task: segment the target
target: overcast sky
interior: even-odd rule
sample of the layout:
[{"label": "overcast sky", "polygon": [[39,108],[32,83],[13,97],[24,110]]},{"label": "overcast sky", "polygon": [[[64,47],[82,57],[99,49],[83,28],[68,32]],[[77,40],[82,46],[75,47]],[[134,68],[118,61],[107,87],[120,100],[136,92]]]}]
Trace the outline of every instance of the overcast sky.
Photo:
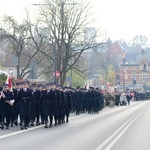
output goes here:
[{"label": "overcast sky", "polygon": [[[94,10],[93,8],[93,13],[96,19],[96,26],[101,28],[107,32],[107,36],[111,38],[113,40],[124,39],[128,40],[132,39],[135,35],[139,35],[141,34],[149,38],[149,42],[150,40],[150,10],[149,5],[150,1],[148,0],[91,0]],[[23,14],[25,6],[26,7],[32,9],[36,9],[30,4],[42,2],[41,1],[43,0],[0,0],[0,16],[2,16],[5,14],[13,16],[17,19],[23,18]]]}]

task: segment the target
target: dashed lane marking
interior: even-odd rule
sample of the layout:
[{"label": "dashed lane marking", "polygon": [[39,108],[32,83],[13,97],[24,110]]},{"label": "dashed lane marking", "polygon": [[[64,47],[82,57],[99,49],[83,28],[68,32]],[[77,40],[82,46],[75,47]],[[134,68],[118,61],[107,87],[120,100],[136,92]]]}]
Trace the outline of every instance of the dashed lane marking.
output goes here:
[{"label": "dashed lane marking", "polygon": [[129,119],[117,130],[109,137],[94,150],[110,150],[110,149],[121,137],[131,125],[146,109],[150,106],[147,106],[141,109],[134,115]]}]

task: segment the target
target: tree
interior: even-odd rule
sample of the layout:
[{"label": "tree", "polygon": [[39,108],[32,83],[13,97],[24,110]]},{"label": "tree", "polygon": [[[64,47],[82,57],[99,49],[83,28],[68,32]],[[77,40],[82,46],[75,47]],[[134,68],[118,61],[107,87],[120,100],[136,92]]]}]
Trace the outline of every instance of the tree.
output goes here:
[{"label": "tree", "polygon": [[4,74],[0,74],[0,86],[2,87],[5,82],[7,78],[8,77]]},{"label": "tree", "polygon": [[115,71],[113,65],[109,65],[108,68],[108,80],[111,84],[113,86],[116,84],[115,79]]},{"label": "tree", "polygon": [[140,46],[142,49],[143,45],[145,47],[147,43],[147,37],[146,37],[142,35],[136,35],[133,39],[133,45],[136,46]]},{"label": "tree", "polygon": [[[85,42],[84,35],[84,31],[85,27],[89,24],[90,20],[90,14],[88,14],[89,10],[89,5],[90,4],[85,1],[63,0],[45,0],[43,4],[40,5],[41,9],[40,13],[41,17],[37,22],[35,29],[36,34],[38,35],[38,38],[43,44],[46,40],[47,46],[43,51],[43,49],[37,41],[32,33],[31,34],[32,30],[30,30],[30,34],[32,35],[32,41],[37,49],[50,60],[51,64],[53,64],[53,68],[51,68],[52,73],[53,72],[57,71],[56,70],[60,72],[60,84],[62,85],[64,84],[67,72],[74,67],[74,70],[79,71],[79,68],[75,68],[75,63],[76,65],[83,52],[97,46],[101,45],[102,43],[97,44],[93,44],[93,42],[96,37],[96,33],[93,34],[88,41]],[[41,33],[41,29],[42,27],[42,31]]]},{"label": "tree", "polygon": [[[21,79],[25,77],[27,75],[33,70],[31,69],[29,69],[30,64],[32,63],[33,59],[38,52],[36,49],[30,51],[30,46],[29,48],[28,44],[30,40],[30,36],[28,33],[28,27],[26,23],[18,24],[17,21],[15,21],[13,17],[7,16],[5,16],[3,21],[4,21],[6,29],[5,27],[3,34],[3,39],[6,40],[7,43],[9,47],[9,55],[15,54],[14,55],[14,56],[16,60],[16,65],[15,63],[17,70],[17,78]],[[21,62],[24,66],[22,70],[21,69]]]}]

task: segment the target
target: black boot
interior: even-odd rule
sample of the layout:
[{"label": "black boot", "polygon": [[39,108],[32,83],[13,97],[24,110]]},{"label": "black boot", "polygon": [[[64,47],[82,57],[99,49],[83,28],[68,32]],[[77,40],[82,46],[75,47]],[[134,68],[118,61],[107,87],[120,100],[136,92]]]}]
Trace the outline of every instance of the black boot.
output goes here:
[{"label": "black boot", "polygon": [[52,128],[53,125],[50,123],[49,128]]},{"label": "black boot", "polygon": [[34,122],[32,121],[30,125],[33,126],[34,126]]},{"label": "black boot", "polygon": [[4,129],[4,123],[1,123],[1,129]]},{"label": "black boot", "polygon": [[16,119],[14,122],[14,123],[17,127],[18,125],[18,123]]},{"label": "black boot", "polygon": [[20,124],[20,129],[23,130],[24,129],[24,125],[22,121]]},{"label": "black boot", "polygon": [[48,128],[48,126],[47,122],[45,122],[45,126],[43,127]]},{"label": "black boot", "polygon": [[36,126],[39,126],[41,124],[38,122],[36,122]]}]

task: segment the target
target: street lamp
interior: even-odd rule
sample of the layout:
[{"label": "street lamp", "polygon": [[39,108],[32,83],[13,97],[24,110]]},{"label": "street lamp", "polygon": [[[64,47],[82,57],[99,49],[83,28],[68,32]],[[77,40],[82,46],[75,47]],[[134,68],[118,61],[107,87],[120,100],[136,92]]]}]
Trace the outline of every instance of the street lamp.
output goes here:
[{"label": "street lamp", "polygon": [[[56,36],[57,30],[56,32],[57,28],[57,27],[55,23],[54,25],[53,31],[54,37],[54,43],[53,41],[54,47],[54,82],[58,81],[57,80],[57,74],[56,76],[57,70],[57,65],[58,67],[57,62],[57,61],[59,58],[59,57],[57,58],[57,42],[56,44],[57,40],[57,34]],[[40,4],[40,3],[38,4],[30,4],[35,6],[42,5],[40,6],[45,5],[46,7],[46,5],[51,7],[51,6],[53,7],[52,12],[52,16],[53,14],[52,19],[54,19],[54,21],[56,24],[57,19],[57,14],[56,16],[57,10],[56,12],[57,8],[56,6],[52,4],[47,4],[49,3],[45,4]],[[63,24],[63,27],[65,22],[63,18],[64,16],[63,17],[64,11],[64,5],[75,5],[79,3],[68,3],[62,2],[57,5],[58,7],[58,5],[61,6],[61,12],[62,18],[61,17],[62,21],[61,19],[62,22],[62,26]],[[63,49],[63,43],[61,48]],[[60,71],[59,69],[58,71]]]},{"label": "street lamp", "polygon": [[[57,63],[56,52],[56,47],[57,47],[56,43],[56,39],[54,37],[54,81],[56,84],[57,74],[56,76],[57,68],[57,64],[56,61]],[[40,4],[30,4],[35,6],[39,6],[42,5],[40,6],[48,5],[50,4],[42,4],[38,3]],[[56,10],[54,10],[54,15],[53,15],[55,23],[56,21]],[[56,35],[56,27],[54,24],[54,35]]]},{"label": "street lamp", "polygon": [[125,75],[126,71],[123,71],[123,89],[124,93],[126,88],[124,87],[126,86],[125,79]]}]

